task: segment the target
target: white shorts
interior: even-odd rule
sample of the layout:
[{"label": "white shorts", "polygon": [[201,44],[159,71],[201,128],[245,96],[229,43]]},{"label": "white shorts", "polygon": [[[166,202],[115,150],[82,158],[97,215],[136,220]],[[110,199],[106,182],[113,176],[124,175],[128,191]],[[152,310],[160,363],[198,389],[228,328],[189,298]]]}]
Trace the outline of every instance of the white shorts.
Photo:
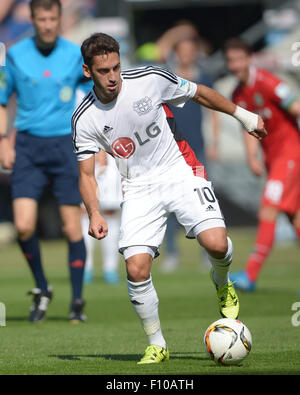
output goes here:
[{"label": "white shorts", "polygon": [[185,178],[167,183],[147,186],[138,192],[130,195],[130,198],[124,200],[122,207],[121,226],[119,246],[121,254],[127,246],[149,246],[158,249],[162,243],[166,229],[167,218],[170,212],[174,212],[178,221],[186,229],[186,237],[190,238],[194,238],[201,232],[208,229],[216,227],[225,227],[225,222],[213,190],[211,182],[199,177],[191,175]]},{"label": "white shorts", "polygon": [[97,163],[95,167],[95,172],[96,180],[98,184],[99,200],[100,210],[119,210],[122,200],[122,195],[121,178],[114,159],[109,155],[107,155],[107,165],[103,173],[99,174],[101,168]]}]

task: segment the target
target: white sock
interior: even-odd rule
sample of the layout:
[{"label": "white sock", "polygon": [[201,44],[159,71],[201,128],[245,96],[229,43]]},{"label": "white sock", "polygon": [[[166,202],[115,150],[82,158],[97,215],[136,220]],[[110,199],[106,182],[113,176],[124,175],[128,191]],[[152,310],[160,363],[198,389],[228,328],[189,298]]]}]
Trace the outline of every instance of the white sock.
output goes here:
[{"label": "white sock", "polygon": [[94,250],[96,239],[88,235],[89,223],[89,219],[87,214],[83,214],[81,217],[81,223],[84,241],[86,249],[86,253],[85,270],[92,270],[94,266]]},{"label": "white sock", "polygon": [[106,237],[102,239],[100,244],[102,255],[102,259],[103,265],[102,263],[103,272],[116,271],[118,270],[119,262],[119,256],[118,245],[120,229],[120,215],[118,211],[112,215],[105,215],[106,220],[108,228],[108,233]]},{"label": "white sock", "polygon": [[226,284],[229,280],[229,273],[228,275],[230,265],[232,261],[233,253],[233,245],[230,238],[228,237],[227,236],[228,245],[228,249],[226,254],[224,258],[220,259],[218,259],[211,257],[208,253],[208,256],[213,268],[213,278],[218,287]]},{"label": "white sock", "polygon": [[133,307],[140,319],[145,332],[148,337],[148,341],[149,345],[154,345],[166,348],[166,342],[162,334],[158,312],[158,306],[159,302],[157,294],[152,282],[152,278],[150,274],[149,279],[143,282],[132,282],[127,279],[127,284],[129,296]]}]

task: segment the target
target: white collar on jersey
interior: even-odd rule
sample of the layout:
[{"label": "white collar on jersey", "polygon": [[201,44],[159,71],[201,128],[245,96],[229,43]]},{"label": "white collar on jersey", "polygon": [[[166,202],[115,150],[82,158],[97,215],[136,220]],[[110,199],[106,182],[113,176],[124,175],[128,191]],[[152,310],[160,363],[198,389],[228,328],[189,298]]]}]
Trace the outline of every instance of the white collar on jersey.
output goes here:
[{"label": "white collar on jersey", "polygon": [[247,84],[248,86],[253,87],[256,81],[257,70],[255,66],[251,65],[249,69],[249,76]]}]

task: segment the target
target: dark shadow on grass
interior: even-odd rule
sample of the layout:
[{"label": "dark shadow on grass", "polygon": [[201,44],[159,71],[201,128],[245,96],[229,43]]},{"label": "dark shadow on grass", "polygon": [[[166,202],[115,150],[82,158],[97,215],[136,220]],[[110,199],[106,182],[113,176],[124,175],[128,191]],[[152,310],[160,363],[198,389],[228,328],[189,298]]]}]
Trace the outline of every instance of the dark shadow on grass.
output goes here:
[{"label": "dark shadow on grass", "polygon": [[[142,356],[142,354],[69,354],[65,355],[65,354],[59,355],[61,354],[49,355],[49,357],[57,358],[63,360],[75,361],[79,361],[83,358],[98,358],[107,360],[124,361],[138,361]],[[193,352],[188,353],[174,352],[170,357],[171,360],[196,360],[200,361],[204,360],[208,360],[208,357],[199,353],[191,353]]]},{"label": "dark shadow on grass", "polygon": [[[29,322],[28,316],[27,315],[25,316],[7,316],[6,319],[7,322]],[[64,317],[54,316],[50,317],[48,317],[39,323],[47,322],[48,321],[63,321],[68,322],[68,318]]]},{"label": "dark shadow on grass", "polygon": [[28,318],[28,316],[6,316],[6,321],[9,322],[11,321],[16,322],[28,321],[29,323]]},{"label": "dark shadow on grass", "polygon": [[175,360],[199,360],[197,361],[207,360],[209,359],[208,356],[203,353],[187,352],[172,352],[170,358],[170,359]]},{"label": "dark shadow on grass", "polygon": [[107,360],[126,361],[135,361],[140,359],[142,355],[134,354],[123,354],[125,355],[118,354],[120,355],[112,354],[75,354],[63,355],[59,355],[55,354],[57,355],[49,355],[49,357],[52,357],[57,358],[63,360],[76,361],[80,361],[82,357],[83,358],[98,358]]},{"label": "dark shadow on grass", "polygon": [[45,321],[60,321],[69,322],[69,321],[68,317],[64,316],[64,317],[53,316],[51,317],[47,317]]}]

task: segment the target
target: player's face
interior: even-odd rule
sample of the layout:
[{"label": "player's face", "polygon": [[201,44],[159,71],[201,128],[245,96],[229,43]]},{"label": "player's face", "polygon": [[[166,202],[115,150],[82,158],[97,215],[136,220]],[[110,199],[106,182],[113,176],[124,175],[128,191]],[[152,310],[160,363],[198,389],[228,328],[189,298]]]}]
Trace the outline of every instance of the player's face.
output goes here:
[{"label": "player's face", "polygon": [[193,41],[189,40],[184,40],[178,44],[176,50],[176,54],[181,65],[192,65],[196,61],[197,55],[197,47],[195,43]]},{"label": "player's face", "polygon": [[85,76],[92,79],[95,85],[95,91],[99,99],[104,103],[108,103],[116,98],[120,91],[121,87],[121,82],[120,71],[121,73],[120,59],[118,53],[113,52],[111,53],[94,56],[91,67],[86,66],[88,65],[83,65],[83,69]]},{"label": "player's face", "polygon": [[249,75],[249,68],[251,64],[251,56],[241,49],[228,49],[225,55],[228,69],[241,81],[245,83],[246,83]]},{"label": "player's face", "polygon": [[50,44],[55,42],[59,34],[61,18],[59,7],[57,5],[53,5],[53,7],[49,9],[45,9],[41,7],[34,8],[34,14],[32,18],[32,22],[35,28],[37,37],[43,42],[47,44]]}]

